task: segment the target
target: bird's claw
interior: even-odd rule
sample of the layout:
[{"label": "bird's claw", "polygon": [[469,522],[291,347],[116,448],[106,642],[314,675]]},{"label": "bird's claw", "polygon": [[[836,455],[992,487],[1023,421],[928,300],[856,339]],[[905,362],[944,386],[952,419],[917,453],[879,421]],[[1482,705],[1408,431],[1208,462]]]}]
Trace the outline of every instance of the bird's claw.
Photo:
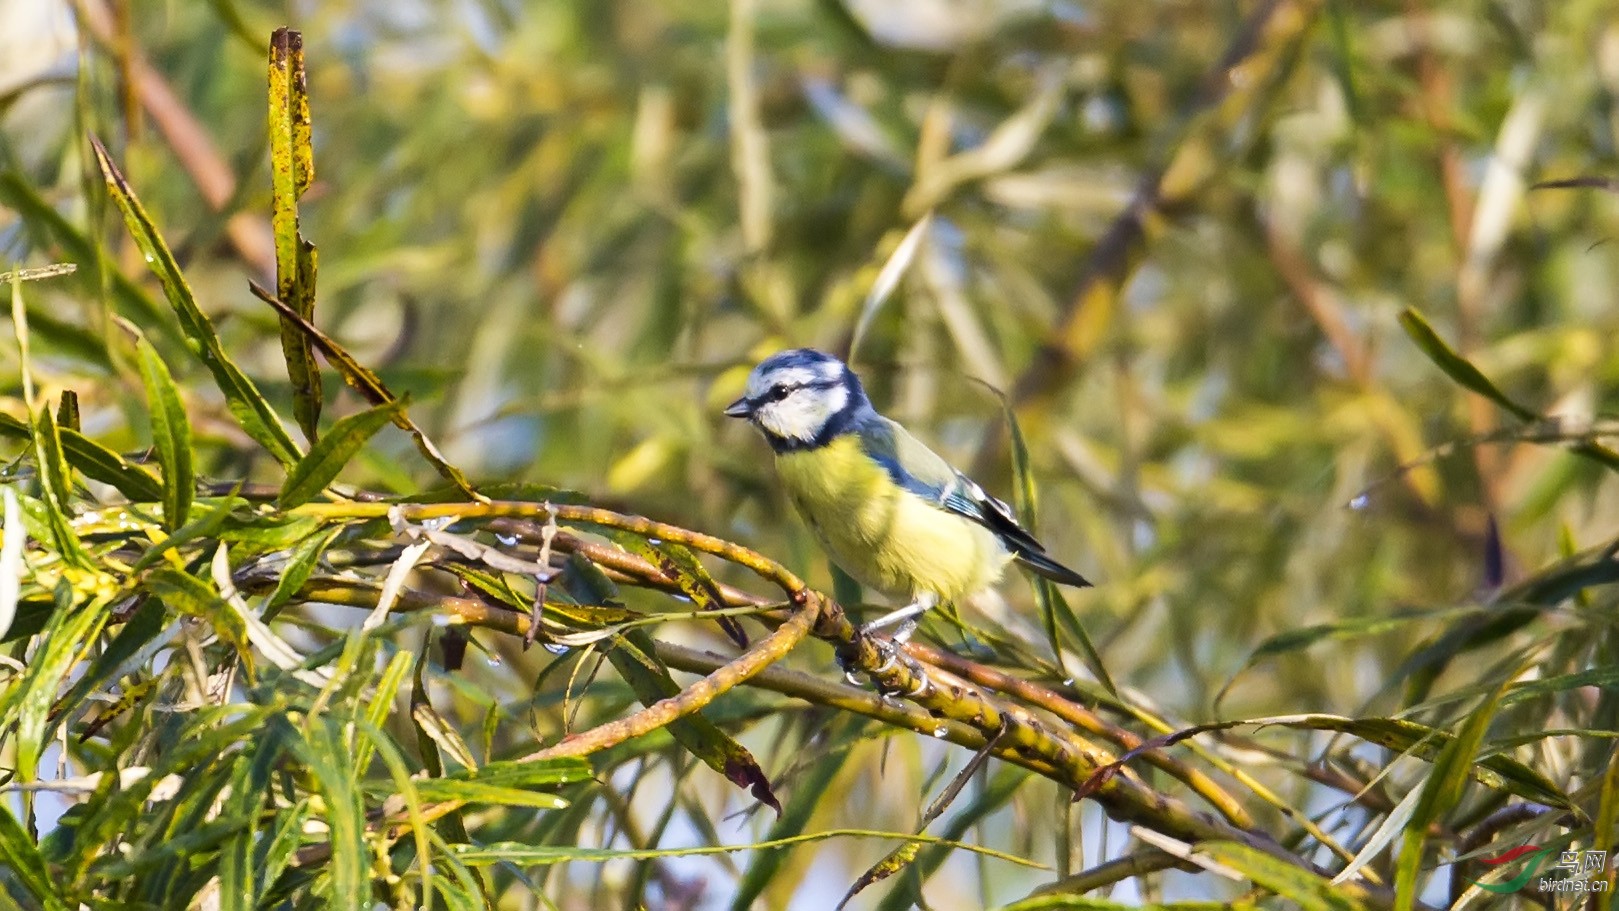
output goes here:
[{"label": "bird's claw", "polygon": [[883,658],[883,663],[871,672],[873,676],[885,674],[893,669],[897,661],[900,647],[898,641],[877,639],[874,643],[874,647]]},{"label": "bird's claw", "polygon": [[885,699],[897,696],[913,696],[927,689],[926,677],[914,683],[909,690],[886,685],[882,678],[894,670],[900,659],[900,655],[904,645],[916,629],[917,621],[913,617],[902,622],[890,637],[879,637],[874,634],[875,623],[857,628],[858,637],[869,637],[873,648],[881,658],[881,664],[868,670],[855,665],[851,657],[839,655],[838,660],[846,679],[851,685],[858,686],[862,684],[862,677],[874,684],[879,694]]}]

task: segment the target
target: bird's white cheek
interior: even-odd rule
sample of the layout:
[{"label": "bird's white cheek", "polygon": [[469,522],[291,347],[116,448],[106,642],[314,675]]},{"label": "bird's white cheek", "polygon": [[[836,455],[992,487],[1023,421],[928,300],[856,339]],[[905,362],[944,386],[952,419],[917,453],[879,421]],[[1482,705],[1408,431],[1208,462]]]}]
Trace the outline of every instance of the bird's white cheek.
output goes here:
[{"label": "bird's white cheek", "polygon": [[757,421],[768,431],[778,437],[803,441],[812,440],[820,433],[830,419],[845,407],[849,397],[844,389],[834,389],[822,395],[796,394],[783,401],[766,405],[756,413]]},{"label": "bird's white cheek", "polygon": [[825,419],[817,419],[814,414],[800,405],[789,401],[767,406],[758,413],[759,423],[768,431],[777,437],[806,441],[813,438],[819,430]]}]

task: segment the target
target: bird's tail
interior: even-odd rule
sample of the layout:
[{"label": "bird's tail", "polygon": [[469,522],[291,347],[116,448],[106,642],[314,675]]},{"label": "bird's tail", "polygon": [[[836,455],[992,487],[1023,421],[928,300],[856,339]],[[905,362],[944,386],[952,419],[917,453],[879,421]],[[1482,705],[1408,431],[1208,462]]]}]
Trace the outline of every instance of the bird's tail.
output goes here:
[{"label": "bird's tail", "polygon": [[1014,558],[1021,564],[1037,574],[1054,582],[1078,588],[1091,587],[1092,583],[1073,570],[1061,564],[1042,551],[1019,547],[1014,553]]}]

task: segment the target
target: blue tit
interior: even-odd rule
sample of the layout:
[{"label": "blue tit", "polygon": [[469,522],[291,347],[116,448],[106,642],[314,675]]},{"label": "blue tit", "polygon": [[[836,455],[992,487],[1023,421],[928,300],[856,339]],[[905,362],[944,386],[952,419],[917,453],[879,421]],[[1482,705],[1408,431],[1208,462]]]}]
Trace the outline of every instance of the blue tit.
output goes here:
[{"label": "blue tit", "polygon": [[775,354],[757,366],[748,377],[745,396],[725,408],[725,415],[750,420],[774,450],[777,473],[797,510],[840,567],[868,587],[909,604],[867,625],[867,630],[901,622],[898,638],[908,637],[917,616],[941,602],[962,602],[994,586],[1012,560],[1055,582],[1083,588],[1091,583],[1052,558],[1035,538],[1018,524],[1009,507],[957,470],[899,425],[875,411],[857,376],[839,358],[811,349],[792,349]]}]

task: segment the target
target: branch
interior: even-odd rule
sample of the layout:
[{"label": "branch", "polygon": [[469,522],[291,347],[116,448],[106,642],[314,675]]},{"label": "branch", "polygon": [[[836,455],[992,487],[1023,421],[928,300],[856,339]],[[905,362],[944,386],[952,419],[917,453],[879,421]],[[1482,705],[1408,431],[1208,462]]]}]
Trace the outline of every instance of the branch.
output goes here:
[{"label": "branch", "polygon": [[[921,643],[912,642],[905,646],[909,654],[927,663],[950,671],[978,684],[1035,705],[1088,732],[1104,738],[1127,751],[1138,749],[1146,741],[1140,735],[1104,720],[1086,708],[1041,685]],[[1142,759],[1184,783],[1210,803],[1233,825],[1246,829],[1254,826],[1254,820],[1233,796],[1207,775],[1182,763],[1161,750],[1155,749],[1142,754]]]},{"label": "branch", "polygon": [[[899,695],[921,709],[947,737],[991,743],[993,754],[1076,790],[1115,759],[1110,753],[1086,740],[1078,730],[1050,725],[1023,706],[998,699],[980,685],[937,667],[929,667],[888,640],[866,634],[850,621],[839,604],[810,589],[790,571],[757,552],[719,538],[653,520],[587,506],[493,501],[472,503],[400,504],[353,502],[302,505],[291,514],[342,522],[388,517],[417,522],[433,519],[559,521],[592,524],[678,544],[740,564],[780,587],[796,607],[788,621],[744,655],[718,667],[678,695],[529,755],[528,759],[585,755],[641,735],[706,705],[722,692],[765,672],[810,633],[832,645],[844,669],[866,675],[884,694]],[[1186,842],[1233,841],[1319,876],[1320,871],[1261,832],[1195,811],[1177,798],[1152,789],[1126,768],[1106,779],[1090,794],[1112,818],[1139,824]],[[471,622],[490,621],[521,636],[530,618],[464,598],[439,602]],[[1001,674],[994,682],[1042,701],[1056,714],[1084,718],[1077,706],[1063,707],[1061,699],[1044,697],[1037,686]],[[1386,906],[1392,899],[1385,889],[1351,882],[1340,887],[1355,896]],[[627,574],[663,577],[655,567],[619,560],[616,569]],[[921,717],[908,710],[886,715],[910,729],[922,729]],[[429,807],[424,814],[432,820],[456,808],[456,801]],[[804,683],[774,673],[767,680],[783,685]],[[410,822],[396,817],[387,823],[398,833]],[[689,666],[698,663],[695,655],[685,655]],[[865,701],[863,714],[876,714]],[[853,709],[856,702],[838,695]]]},{"label": "branch", "polygon": [[1160,849],[1148,847],[1136,852],[1119,857],[1041,887],[1031,892],[1029,898],[1060,895],[1081,895],[1127,879],[1175,867],[1195,873],[1197,868]]},{"label": "branch", "polygon": [[[677,695],[663,699],[624,718],[602,724],[585,732],[565,737],[558,743],[522,757],[522,762],[570,756],[584,756],[651,732],[704,707],[719,695],[754,676],[785,656],[806,636],[819,616],[823,603],[822,597],[808,592],[789,620],[742,655],[721,666],[697,682],[686,687]],[[515,615],[526,626],[529,618]]]}]

